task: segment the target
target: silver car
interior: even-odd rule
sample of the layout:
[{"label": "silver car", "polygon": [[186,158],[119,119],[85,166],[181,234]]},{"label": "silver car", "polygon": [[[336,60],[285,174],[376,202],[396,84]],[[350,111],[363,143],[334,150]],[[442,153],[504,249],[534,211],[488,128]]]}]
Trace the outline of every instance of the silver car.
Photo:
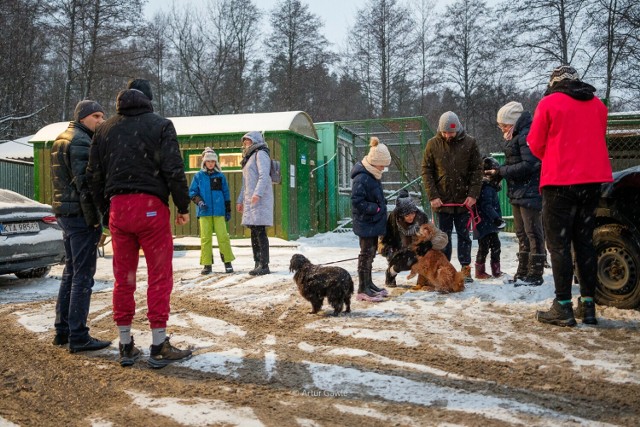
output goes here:
[{"label": "silver car", "polygon": [[8,190],[0,189],[0,274],[9,274],[13,273],[19,278],[32,278],[45,276],[49,271],[51,265],[63,263],[65,255],[62,232],[49,205],[45,205]]}]

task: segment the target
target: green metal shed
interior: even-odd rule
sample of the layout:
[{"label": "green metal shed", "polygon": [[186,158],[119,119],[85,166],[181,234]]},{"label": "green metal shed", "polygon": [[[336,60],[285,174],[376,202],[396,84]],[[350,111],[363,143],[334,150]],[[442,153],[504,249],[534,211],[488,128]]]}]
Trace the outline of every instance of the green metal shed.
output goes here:
[{"label": "green metal shed", "polygon": [[[170,118],[176,129],[189,183],[200,167],[202,150],[209,145],[217,152],[222,170],[228,180],[233,205],[241,188],[241,169],[240,164],[242,148],[241,137],[248,131],[261,131],[271,151],[271,157],[281,161],[282,183],[274,186],[274,227],[268,228],[268,235],[290,240],[303,236],[311,236],[318,232],[317,216],[313,210],[316,206],[316,182],[311,171],[316,167],[318,137],[311,118],[304,111],[289,112],[183,117]],[[38,201],[51,204],[52,186],[50,178],[50,149],[57,136],[66,129],[68,122],[60,122],[43,127],[30,141],[34,146],[35,174],[35,194]],[[190,209],[191,219],[186,226],[174,226],[175,207],[171,201],[173,231],[176,236],[198,236],[199,232],[194,209]],[[249,230],[241,226],[241,215],[234,211],[229,226],[230,235],[235,238],[249,237]]]}]

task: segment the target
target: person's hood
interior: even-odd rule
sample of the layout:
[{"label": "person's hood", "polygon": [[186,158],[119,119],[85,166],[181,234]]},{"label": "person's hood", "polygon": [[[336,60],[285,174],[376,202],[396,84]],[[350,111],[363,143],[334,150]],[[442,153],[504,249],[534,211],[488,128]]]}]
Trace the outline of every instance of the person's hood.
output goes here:
[{"label": "person's hood", "polygon": [[153,112],[153,107],[151,102],[141,91],[134,89],[129,89],[121,91],[117,96],[116,105],[117,114],[120,114],[130,116],[151,112]]}]

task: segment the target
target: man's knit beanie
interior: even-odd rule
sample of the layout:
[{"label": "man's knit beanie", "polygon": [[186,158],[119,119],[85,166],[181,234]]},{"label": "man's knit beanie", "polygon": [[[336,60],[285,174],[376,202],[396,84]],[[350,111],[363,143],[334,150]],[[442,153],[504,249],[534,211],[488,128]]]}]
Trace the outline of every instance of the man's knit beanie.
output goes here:
[{"label": "man's knit beanie", "polygon": [[462,126],[458,117],[454,112],[448,111],[441,115],[438,126],[438,132],[454,132],[458,133],[462,130]]},{"label": "man's knit beanie", "polygon": [[99,112],[105,113],[103,109],[98,102],[91,100],[81,100],[76,106],[74,112],[73,120],[77,122],[94,113]]},{"label": "man's knit beanie", "polygon": [[152,91],[150,82],[145,79],[133,79],[128,82],[127,89],[134,89],[139,91],[143,93],[149,100],[153,99]]},{"label": "man's knit beanie", "polygon": [[390,153],[388,149],[385,144],[380,143],[378,137],[370,137],[370,149],[368,154],[365,158],[370,165],[377,166],[382,166],[387,167],[391,162],[391,157]]},{"label": "man's knit beanie", "polygon": [[564,65],[556,68],[552,71],[549,82],[549,87],[553,87],[555,83],[565,80],[580,81],[578,73],[575,68],[568,65]]},{"label": "man's knit beanie", "polygon": [[523,107],[522,104],[514,101],[511,101],[499,109],[497,116],[497,123],[509,125],[514,125],[520,117],[523,111]]}]

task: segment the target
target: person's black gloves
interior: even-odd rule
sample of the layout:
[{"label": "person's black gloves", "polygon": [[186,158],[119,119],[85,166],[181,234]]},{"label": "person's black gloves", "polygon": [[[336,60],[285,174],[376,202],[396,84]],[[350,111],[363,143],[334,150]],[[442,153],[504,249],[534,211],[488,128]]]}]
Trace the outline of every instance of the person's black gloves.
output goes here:
[{"label": "person's black gloves", "polygon": [[506,227],[506,223],[503,219],[499,218],[498,218],[494,220],[494,225],[500,230],[505,228]]}]

